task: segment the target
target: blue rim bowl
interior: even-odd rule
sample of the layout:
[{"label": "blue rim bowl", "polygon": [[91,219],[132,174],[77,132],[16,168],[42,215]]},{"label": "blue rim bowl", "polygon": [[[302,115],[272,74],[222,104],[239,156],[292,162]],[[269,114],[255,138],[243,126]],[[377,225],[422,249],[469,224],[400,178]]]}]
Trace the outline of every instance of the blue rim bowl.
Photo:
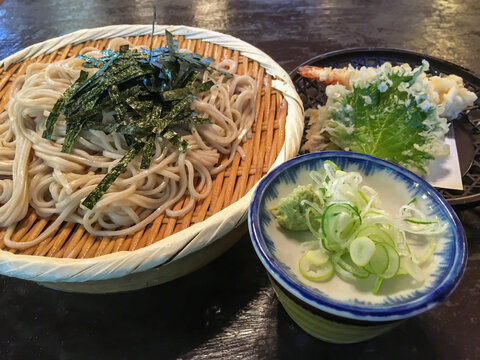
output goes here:
[{"label": "blue rim bowl", "polygon": [[[280,288],[304,307],[315,312],[335,317],[336,321],[342,319],[371,323],[388,322],[402,320],[424,312],[439,304],[454,291],[464,273],[467,255],[466,239],[463,228],[453,209],[435,189],[417,175],[393,163],[368,155],[353,152],[335,151],[322,151],[298,156],[283,163],[268,173],[258,184],[254,192],[249,209],[248,220],[249,231],[255,251],[266,269],[269,275]],[[407,295],[397,296],[383,295],[379,303],[372,303],[355,299],[346,301],[336,299],[328,294],[326,290],[320,291],[314,287],[299,280],[290,267],[281,261],[277,255],[275,240],[268,232],[269,224],[277,224],[267,209],[267,203],[278,200],[279,194],[279,185],[288,186],[293,190],[298,181],[298,174],[313,170],[318,170],[325,160],[334,161],[341,169],[348,170],[352,167],[366,177],[380,171],[399,184],[406,187],[410,195],[422,197],[427,204],[427,208],[447,224],[447,229],[442,237],[445,241],[442,251],[435,255],[440,259],[428,285],[416,289]]]}]

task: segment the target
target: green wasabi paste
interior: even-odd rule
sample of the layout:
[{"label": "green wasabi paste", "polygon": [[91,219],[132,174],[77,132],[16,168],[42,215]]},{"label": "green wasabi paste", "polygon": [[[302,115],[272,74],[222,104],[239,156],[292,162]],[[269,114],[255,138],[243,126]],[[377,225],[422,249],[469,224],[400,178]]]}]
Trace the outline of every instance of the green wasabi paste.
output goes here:
[{"label": "green wasabi paste", "polygon": [[291,194],[284,198],[280,199],[278,205],[270,210],[278,223],[283,227],[289,230],[298,231],[308,230],[305,213],[308,208],[309,207],[301,205],[302,200],[307,200],[320,206],[320,201],[311,184],[306,186],[301,185],[295,188]]}]

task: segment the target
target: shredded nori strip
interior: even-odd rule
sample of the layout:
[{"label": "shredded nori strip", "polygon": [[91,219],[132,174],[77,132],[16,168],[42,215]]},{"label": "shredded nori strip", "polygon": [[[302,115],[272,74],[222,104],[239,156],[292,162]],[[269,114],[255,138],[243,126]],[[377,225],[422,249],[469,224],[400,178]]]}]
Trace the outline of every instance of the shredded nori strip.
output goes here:
[{"label": "shredded nori strip", "polygon": [[209,82],[202,83],[197,86],[192,88],[192,94],[195,95],[196,95],[203,92],[209,91],[214,84],[213,81],[207,81]]},{"label": "shredded nori strip", "polygon": [[151,39],[150,44],[150,52],[148,58],[148,62],[150,63],[152,55],[153,42],[154,36],[155,23],[156,17],[156,6],[154,6],[153,9],[152,29]]},{"label": "shredded nori strip", "polygon": [[[87,72],[81,71],[79,79],[59,98],[47,120],[43,137],[50,139],[56,122],[60,114],[65,115],[66,133],[61,152],[71,152],[78,137],[82,135],[82,130],[98,130],[107,134],[118,133],[123,135],[129,150],[119,162],[103,179],[82,204],[91,209],[136,155],[142,152],[140,169],[148,169],[155,149],[155,143],[159,137],[165,139],[174,147],[183,152],[187,151],[189,145],[178,132],[193,131],[195,125],[209,122],[209,118],[203,118],[193,111],[192,104],[197,94],[210,90],[214,82],[201,83],[199,75],[206,70],[211,70],[212,58],[204,59],[198,54],[178,52],[178,44],[170,32],[165,31],[168,46],[139,52],[122,45],[118,52],[108,49],[103,50],[100,58],[83,55],[77,56],[85,61],[83,66],[87,68],[99,68],[89,79]],[[104,112],[113,112],[113,120],[104,121]],[[153,38],[155,16],[151,32]]]},{"label": "shredded nori strip", "polygon": [[153,127],[161,118],[162,110],[163,112],[163,107],[161,103],[156,103],[155,105],[154,103],[152,110],[147,116],[145,125],[149,128]]},{"label": "shredded nori strip", "polygon": [[188,143],[178,135],[178,134],[171,130],[169,130],[164,133],[164,138],[165,138],[170,142],[178,149],[182,151],[186,151],[188,147]]},{"label": "shredded nori strip", "polygon": [[54,126],[68,98],[87,80],[88,76],[88,72],[81,70],[79,77],[72,86],[65,91],[60,97],[55,104],[47,119],[46,124],[46,128],[41,136],[47,139],[51,139],[51,134],[52,136]]},{"label": "shredded nori strip", "polygon": [[163,101],[169,101],[180,100],[185,98],[191,94],[195,95],[209,90],[215,84],[211,81],[207,81],[209,82],[202,83],[195,87],[193,85],[181,88],[165,91],[161,94]]},{"label": "shredded nori strip", "polygon": [[173,38],[173,36],[169,31],[165,30],[165,34],[167,41],[167,45],[169,52],[168,52],[170,60],[173,62],[175,62],[175,56],[177,53],[177,43]]},{"label": "shredded nori strip", "polygon": [[91,56],[83,55],[78,55],[77,57],[86,61],[82,64],[83,67],[88,68],[100,68],[104,66],[105,65],[105,61],[101,60]]},{"label": "shredded nori strip", "polygon": [[191,89],[186,87],[185,88],[181,88],[172,90],[165,91],[161,94],[163,101],[169,101],[180,100],[184,98],[190,94],[191,93]]},{"label": "shredded nori strip", "polygon": [[144,148],[143,146],[143,151],[140,168],[143,169],[148,169],[150,166],[150,162],[152,157],[154,153],[155,145],[155,136],[150,136],[146,142]]},{"label": "shredded nori strip", "polygon": [[158,135],[162,135],[169,124],[174,123],[176,118],[188,107],[189,107],[195,98],[195,95],[189,94],[188,96],[181,100],[177,102],[169,112],[164,116],[158,120],[156,125],[153,129],[153,132],[157,133]]},{"label": "shredded nori strip", "polygon": [[62,146],[61,152],[66,153],[70,153],[76,140],[78,137],[82,129],[85,122],[85,121],[81,120],[73,123],[67,124],[67,133],[64,139],[64,142]]},{"label": "shredded nori strip", "polygon": [[181,78],[178,79],[178,83],[176,85],[177,89],[178,88],[188,87],[186,88],[192,87],[199,76],[201,72],[195,71],[191,71],[189,72],[185,72],[185,75]]},{"label": "shredded nori strip", "polygon": [[[153,100],[149,99],[144,99],[137,97],[129,97],[125,99],[125,101],[129,106],[131,108],[139,115],[143,117],[147,117],[149,113],[151,113],[154,106],[153,104]],[[161,104],[160,107],[161,109]]]},{"label": "shredded nori strip", "polygon": [[110,171],[101,181],[91,193],[86,197],[82,203],[86,207],[91,210],[98,201],[104,194],[120,174],[124,172],[130,161],[134,159],[135,157],[140,151],[144,145],[143,143],[135,143],[129,150],[122,158]]},{"label": "shredded nori strip", "polygon": [[99,122],[93,121],[87,121],[83,127],[92,130],[98,130],[103,132],[106,134],[115,133],[119,133],[125,135],[130,135],[139,137],[143,137],[149,134],[143,129],[134,124],[125,125],[118,123],[111,123],[107,124]]}]

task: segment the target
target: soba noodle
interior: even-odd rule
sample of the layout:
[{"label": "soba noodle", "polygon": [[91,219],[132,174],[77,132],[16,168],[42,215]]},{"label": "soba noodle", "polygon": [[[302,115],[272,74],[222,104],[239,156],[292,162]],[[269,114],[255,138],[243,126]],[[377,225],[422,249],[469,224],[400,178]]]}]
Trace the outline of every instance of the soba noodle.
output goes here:
[{"label": "soba noodle", "polygon": [[[256,83],[249,75],[228,77],[219,72],[204,72],[203,81],[213,80],[215,84],[209,92],[198,95],[194,103],[195,112],[208,115],[212,123],[195,125],[182,137],[191,145],[185,154],[171,146],[167,140],[157,139],[153,158],[148,169],[140,169],[140,155],[131,162],[124,173],[119,176],[106,193],[91,210],[81,205],[82,200],[91,192],[106,174],[129,149],[122,134],[114,133],[108,135],[98,130],[83,130],[71,153],[62,153],[61,149],[66,129],[64,120],[59,118],[51,140],[42,139],[46,118],[59,97],[78,77],[81,69],[94,73],[96,69],[82,69],[83,60],[75,57],[49,64],[37,63],[28,66],[25,75],[17,78],[13,84],[7,109],[0,116],[0,227],[8,227],[3,242],[11,248],[24,249],[37,244],[53,234],[64,221],[82,224],[89,233],[98,236],[116,236],[130,234],[143,228],[164,212],[169,216],[178,217],[185,215],[194,207],[195,202],[208,196],[212,186],[212,176],[223,170],[233,159],[236,152],[243,154],[241,145],[249,136],[255,113]],[[30,205],[40,217],[56,216],[55,220],[36,239],[26,242],[11,241],[11,237],[18,222],[26,216]],[[225,60],[217,65],[218,69],[236,74],[236,63],[231,60]],[[179,210],[171,209],[184,195],[188,199]],[[96,48],[89,48],[82,51],[92,56],[102,56]],[[109,47],[115,50],[126,41],[118,40],[110,42]],[[112,113],[105,113],[104,118],[112,117]],[[221,158],[227,159],[219,164]]]}]

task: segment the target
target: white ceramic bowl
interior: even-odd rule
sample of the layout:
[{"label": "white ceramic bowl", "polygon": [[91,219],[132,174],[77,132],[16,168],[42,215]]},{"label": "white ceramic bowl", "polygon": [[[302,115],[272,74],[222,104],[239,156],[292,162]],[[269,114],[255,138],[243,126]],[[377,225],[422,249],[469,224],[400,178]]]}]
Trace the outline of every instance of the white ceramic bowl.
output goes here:
[{"label": "white ceramic bowl", "polygon": [[[253,196],[249,211],[249,229],[255,251],[268,272],[274,288],[282,304],[291,317],[306,331],[317,338],[336,343],[358,342],[378,335],[394,327],[402,320],[424,312],[439,304],[455,289],[463,274],[466,264],[466,241],[462,226],[453,210],[438,192],[418,176],[394,164],[369,155],[339,151],[327,151],[302,155],[287,161],[270,172],[258,185]],[[429,215],[434,215],[447,225],[445,231],[437,237],[438,242],[433,258],[426,268],[426,281],[421,283],[406,275],[383,282],[377,295],[372,293],[374,278],[349,282],[335,275],[326,282],[311,282],[299,274],[298,263],[302,250],[300,246],[301,241],[314,237],[308,232],[293,232],[282,229],[267,210],[276,204],[280,198],[286,197],[296,186],[312,183],[309,172],[322,169],[324,160],[330,160],[346,171],[358,171],[364,178],[364,183],[378,191],[381,202],[380,206],[392,214],[415,196],[418,204]]]}]

